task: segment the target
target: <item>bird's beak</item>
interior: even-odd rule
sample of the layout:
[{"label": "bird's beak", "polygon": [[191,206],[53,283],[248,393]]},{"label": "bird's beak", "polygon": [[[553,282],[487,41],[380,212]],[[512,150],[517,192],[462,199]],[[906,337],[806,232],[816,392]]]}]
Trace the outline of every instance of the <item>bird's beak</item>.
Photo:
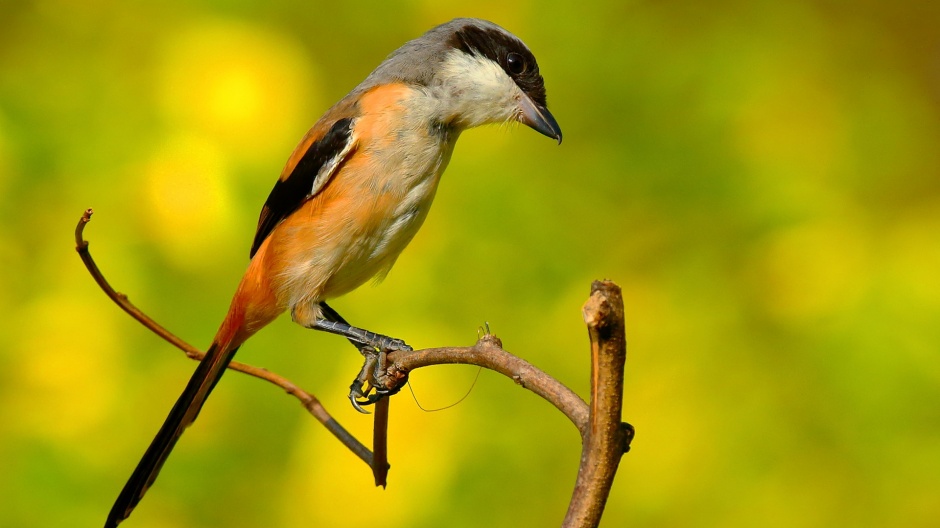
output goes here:
[{"label": "bird's beak", "polygon": [[536,104],[528,96],[523,94],[518,105],[521,112],[518,121],[546,136],[557,140],[559,144],[562,142],[562,133],[558,124],[553,116],[546,107]]}]

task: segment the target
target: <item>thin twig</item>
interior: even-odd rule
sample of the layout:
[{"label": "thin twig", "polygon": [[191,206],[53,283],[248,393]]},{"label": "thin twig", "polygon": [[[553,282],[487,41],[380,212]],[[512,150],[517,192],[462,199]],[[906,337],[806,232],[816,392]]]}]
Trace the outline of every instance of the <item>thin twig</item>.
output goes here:
[{"label": "thin twig", "polygon": [[388,431],[390,398],[384,398],[375,404],[374,411],[373,440],[373,462],[371,465],[373,472],[375,485],[385,488],[387,484],[387,477],[390,466],[388,462]]},{"label": "thin twig", "polygon": [[[354,437],[331,416],[316,397],[300,388],[288,379],[264,369],[238,362],[232,361],[227,368],[264,380],[277,386],[298,399],[307,411],[323,425],[352,452],[375,471],[372,452]],[[76,249],[89,272],[100,287],[119,307],[144,326],[174,346],[180,349],[191,359],[201,361],[205,354],[164,328],[131,303],[126,295],[115,290],[107,281],[92,258],[88,248],[89,244],[83,238],[83,232],[93,213],[93,209],[87,209],[79,221],[75,231]],[[387,472],[387,463],[383,463],[383,470]]]},{"label": "thin twig", "polygon": [[440,364],[472,364],[503,374],[521,386],[539,395],[557,408],[568,417],[584,437],[588,427],[589,409],[587,405],[580,397],[559,381],[520,358],[502,349],[501,341],[495,335],[485,335],[470,347],[449,347],[408,351],[394,351],[387,356],[390,363],[388,374],[394,379],[401,379],[409,372],[415,369]]}]

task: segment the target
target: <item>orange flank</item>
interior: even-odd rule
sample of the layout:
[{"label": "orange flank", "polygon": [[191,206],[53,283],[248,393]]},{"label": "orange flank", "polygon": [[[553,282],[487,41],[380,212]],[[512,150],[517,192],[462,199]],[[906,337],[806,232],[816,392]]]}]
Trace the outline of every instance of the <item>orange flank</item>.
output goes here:
[{"label": "orange flank", "polygon": [[266,240],[253,257],[234,295],[228,312],[216,335],[213,342],[227,349],[238,347],[259,330],[274,320],[286,307],[278,302],[267,274],[265,265],[268,258],[269,241]]}]

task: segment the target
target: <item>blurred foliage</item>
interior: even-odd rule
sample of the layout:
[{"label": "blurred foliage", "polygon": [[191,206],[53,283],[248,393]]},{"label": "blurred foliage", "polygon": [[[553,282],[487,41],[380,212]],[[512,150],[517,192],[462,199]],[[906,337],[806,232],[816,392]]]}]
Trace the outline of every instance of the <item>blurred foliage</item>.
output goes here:
[{"label": "blurred foliage", "polygon": [[[593,278],[612,278],[624,287],[629,335],[625,418],[638,428],[634,449],[625,457],[608,506],[604,526],[936,526],[940,521],[940,247],[940,2],[813,0],[782,2],[479,2],[463,10],[428,1],[339,3],[224,1],[11,0],[0,4],[0,492],[0,526],[98,526],[195,365],[125,316],[98,291],[73,251],[72,229],[86,206],[98,213],[86,234],[109,280],[162,323],[196,345],[209,343],[244,267],[259,208],[293,146],[317,117],[401,43],[454,16],[482,16],[522,36],[540,59],[552,109],[566,133],[562,147],[522,127],[475,130],[462,137],[427,224],[385,282],[334,302],[355,323],[406,338],[415,347],[472,343],[486,320],[508,347],[587,395],[589,369],[587,341],[579,311]],[[563,517],[579,458],[578,434],[560,414],[503,378],[484,372],[468,401],[444,412],[425,414],[404,393],[392,402],[390,487],[374,490],[368,469],[343,449],[290,398],[258,381],[229,374],[127,525],[145,527],[245,526],[553,526]],[[281,372],[318,395],[339,420],[367,440],[372,420],[354,413],[343,397],[360,360],[341,339],[302,330],[283,318],[244,347],[239,358]],[[474,378],[471,368],[445,367],[415,373],[413,387],[426,407],[457,400]]]}]

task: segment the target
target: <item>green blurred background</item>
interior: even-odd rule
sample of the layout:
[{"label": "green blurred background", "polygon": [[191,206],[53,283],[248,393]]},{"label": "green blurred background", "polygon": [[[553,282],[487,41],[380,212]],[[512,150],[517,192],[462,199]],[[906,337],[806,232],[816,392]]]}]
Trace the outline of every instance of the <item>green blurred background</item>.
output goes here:
[{"label": "green blurred background", "polygon": [[[75,255],[71,233],[85,207],[97,212],[86,233],[94,255],[113,284],[164,325],[200,347],[210,342],[244,267],[258,212],[289,153],[309,126],[399,44],[456,15],[489,18],[521,36],[538,56],[565,142],[561,147],[525,128],[490,127],[463,135],[427,223],[385,282],[334,302],[352,322],[404,338],[417,347],[470,344],[486,320],[507,347],[586,395],[589,384],[588,341],[579,310],[594,278],[612,278],[624,288],[629,340],[625,416],[639,432],[614,485],[603,526],[623,526],[938,526],[940,519],[940,10],[934,1],[646,2],[475,2],[468,8],[443,7],[437,2],[341,2],[17,0],[0,5],[0,480],[0,527],[98,526],[195,366],[122,313],[101,294]],[[467,401],[442,413],[421,413],[407,391],[392,402],[390,487],[373,489],[370,472],[285,394],[257,380],[229,373],[126,527],[372,526],[401,527],[554,526],[563,518],[579,459],[579,436],[561,414],[504,378],[485,371]],[[280,372],[319,396],[340,421],[368,441],[371,419],[354,413],[344,396],[361,360],[342,339],[303,330],[283,317],[243,348],[239,358]],[[437,408],[459,399],[474,379],[473,367],[443,367],[416,372],[411,381],[423,405]]]}]

